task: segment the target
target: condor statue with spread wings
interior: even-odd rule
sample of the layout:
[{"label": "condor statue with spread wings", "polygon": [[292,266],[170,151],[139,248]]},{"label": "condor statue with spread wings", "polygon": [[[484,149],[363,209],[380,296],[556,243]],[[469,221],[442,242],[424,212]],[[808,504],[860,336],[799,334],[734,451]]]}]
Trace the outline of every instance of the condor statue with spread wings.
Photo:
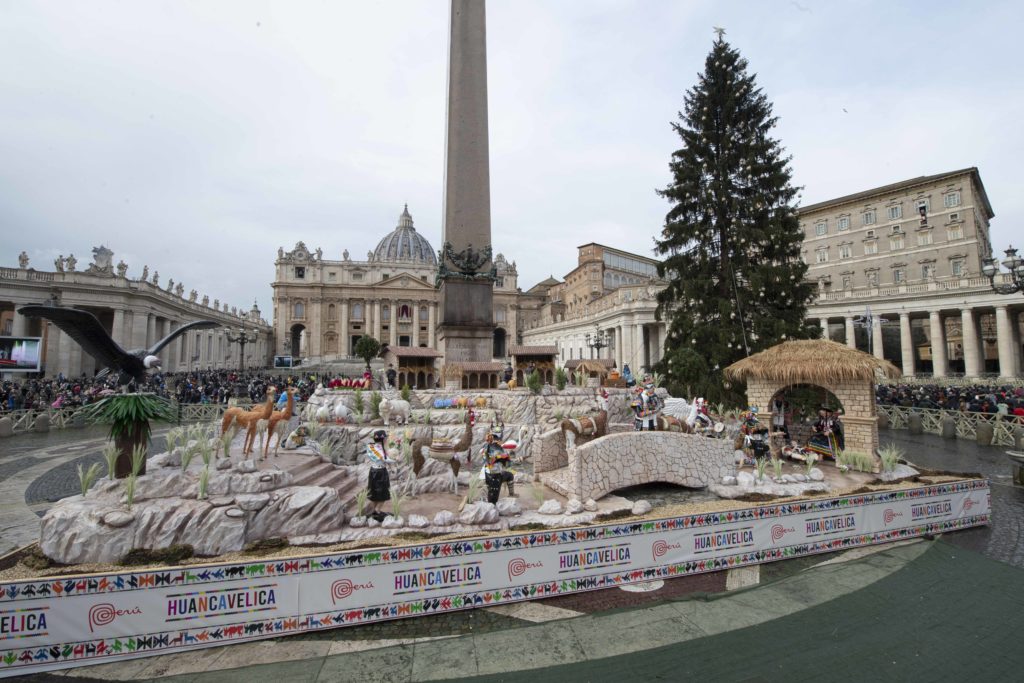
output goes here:
[{"label": "condor statue with spread wings", "polygon": [[160,360],[156,354],[183,333],[193,330],[214,328],[220,326],[218,322],[206,320],[193,321],[178,328],[149,348],[126,351],[115,342],[99,320],[92,313],[80,309],[41,305],[28,305],[17,310],[21,315],[47,319],[76,342],[105,368],[96,377],[103,377],[113,370],[119,373],[118,381],[119,385],[128,385],[133,379],[140,384],[145,381],[147,370],[160,369]]}]

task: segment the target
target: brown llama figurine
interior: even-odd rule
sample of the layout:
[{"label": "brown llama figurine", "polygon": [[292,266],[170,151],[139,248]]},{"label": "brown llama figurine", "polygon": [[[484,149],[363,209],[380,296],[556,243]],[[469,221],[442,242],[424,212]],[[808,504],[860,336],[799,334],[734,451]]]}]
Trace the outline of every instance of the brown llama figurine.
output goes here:
[{"label": "brown llama figurine", "polygon": [[[222,419],[222,435],[228,432],[228,430],[234,427],[248,430],[243,448],[243,455],[251,452],[256,435],[256,424],[258,420],[268,419],[273,410],[276,392],[275,387],[269,386],[266,393],[266,402],[262,405],[248,411],[238,407],[233,407],[226,410]],[[229,456],[228,448],[225,448],[225,457]]]}]

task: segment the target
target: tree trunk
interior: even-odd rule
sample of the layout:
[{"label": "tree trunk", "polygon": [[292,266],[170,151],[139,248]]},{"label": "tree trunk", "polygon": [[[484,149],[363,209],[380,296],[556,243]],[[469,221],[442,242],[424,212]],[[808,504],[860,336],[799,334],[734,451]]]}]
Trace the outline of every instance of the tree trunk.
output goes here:
[{"label": "tree trunk", "polygon": [[[131,475],[132,453],[136,445],[146,446],[145,432],[146,422],[136,422],[130,428],[114,441],[119,451],[115,469],[115,478],[124,478]],[[138,474],[145,474],[146,470],[145,459]]]}]

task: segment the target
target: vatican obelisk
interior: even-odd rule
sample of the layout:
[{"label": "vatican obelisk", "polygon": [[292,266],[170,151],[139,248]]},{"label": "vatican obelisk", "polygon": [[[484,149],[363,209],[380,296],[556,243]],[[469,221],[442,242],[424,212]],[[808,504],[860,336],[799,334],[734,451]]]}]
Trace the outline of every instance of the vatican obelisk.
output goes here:
[{"label": "vatican obelisk", "polygon": [[492,360],[494,267],[492,261],[490,214],[485,0],[452,0],[451,7],[447,104],[445,179],[441,257],[438,274],[441,309],[438,338],[443,351],[447,382],[452,385],[456,378],[450,374],[462,364]]}]

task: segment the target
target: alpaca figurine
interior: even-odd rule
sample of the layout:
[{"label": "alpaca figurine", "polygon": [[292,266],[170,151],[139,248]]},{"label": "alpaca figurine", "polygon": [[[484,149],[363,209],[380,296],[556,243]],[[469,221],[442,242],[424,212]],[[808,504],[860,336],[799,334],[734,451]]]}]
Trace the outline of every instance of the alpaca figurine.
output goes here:
[{"label": "alpaca figurine", "polygon": [[286,391],[287,399],[286,406],[282,411],[273,411],[268,419],[267,432],[267,438],[263,453],[263,460],[267,458],[270,442],[274,434],[277,434],[278,438],[275,448],[275,457],[277,457],[281,442],[282,437],[293,414],[294,408],[294,388],[289,387]]},{"label": "alpaca figurine", "polygon": [[[256,433],[256,421],[269,418],[273,408],[276,392],[275,387],[269,386],[266,393],[267,399],[263,405],[247,411],[239,407],[233,407],[226,410],[222,419],[222,435],[226,434],[229,429],[247,429],[246,442],[243,448],[243,455],[251,451],[250,441],[254,441]],[[230,457],[229,448],[225,447],[225,457]]]}]

